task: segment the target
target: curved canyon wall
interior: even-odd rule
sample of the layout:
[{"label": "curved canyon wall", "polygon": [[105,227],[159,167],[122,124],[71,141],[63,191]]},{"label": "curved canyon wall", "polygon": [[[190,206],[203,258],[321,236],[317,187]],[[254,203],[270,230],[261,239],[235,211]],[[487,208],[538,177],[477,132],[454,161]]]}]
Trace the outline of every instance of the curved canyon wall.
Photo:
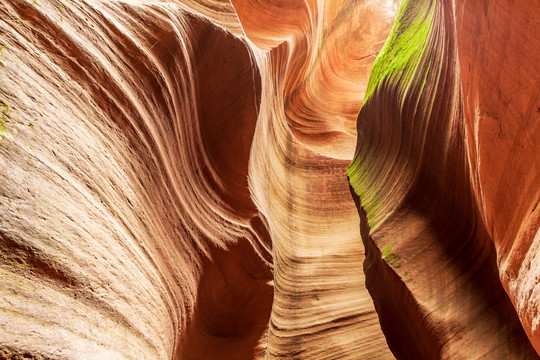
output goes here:
[{"label": "curved canyon wall", "polygon": [[[61,5],[54,3],[13,1],[0,5],[2,33],[2,103],[4,108],[1,150],[2,221],[0,235],[2,247],[1,348],[6,353],[39,354],[47,358],[160,359],[171,358],[175,351],[187,358],[203,351],[237,353],[252,356],[267,325],[272,300],[270,238],[247,189],[248,158],[260,99],[260,75],[244,42],[174,4],[135,4],[100,2],[72,2]],[[235,342],[223,340],[233,334]]]},{"label": "curved canyon wall", "polygon": [[537,206],[540,199],[540,73],[540,6],[533,1],[395,0],[304,0],[282,1],[244,0],[98,1],[7,0],[0,8],[0,358],[71,359],[238,359],[266,358],[311,359],[537,359],[540,352],[540,211]]},{"label": "curved canyon wall", "polygon": [[[538,249],[540,182],[538,162],[540,132],[538,107],[539,101],[538,51],[525,51],[523,41],[536,47],[540,39],[527,29],[522,40],[517,40],[520,22],[532,23],[538,17],[540,9],[531,2],[491,2],[409,1],[402,4],[393,30],[373,69],[364,105],[358,116],[358,151],[348,173],[357,200],[361,204],[362,236],[367,249],[366,284],[373,298],[391,349],[402,358],[488,358],[492,359],[537,358],[534,348],[538,351],[538,299],[540,287]],[[408,336],[395,325],[396,319],[408,325]]]}]

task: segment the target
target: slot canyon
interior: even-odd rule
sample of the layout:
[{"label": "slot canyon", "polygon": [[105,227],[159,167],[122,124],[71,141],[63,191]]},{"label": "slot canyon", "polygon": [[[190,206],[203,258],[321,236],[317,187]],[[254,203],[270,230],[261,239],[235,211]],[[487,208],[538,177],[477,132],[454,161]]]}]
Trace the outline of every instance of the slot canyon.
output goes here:
[{"label": "slot canyon", "polygon": [[497,360],[540,359],[540,10],[539,0],[0,0],[0,359],[147,359],[151,360],[288,359],[322,360],[341,359],[493,359]]}]

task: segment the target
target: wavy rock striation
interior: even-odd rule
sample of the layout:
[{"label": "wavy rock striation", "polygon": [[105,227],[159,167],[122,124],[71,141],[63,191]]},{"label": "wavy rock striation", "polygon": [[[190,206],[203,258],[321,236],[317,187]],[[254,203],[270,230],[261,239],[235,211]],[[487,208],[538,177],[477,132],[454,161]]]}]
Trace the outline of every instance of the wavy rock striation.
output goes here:
[{"label": "wavy rock striation", "polygon": [[[354,121],[367,85],[369,69],[391,26],[395,10],[391,2],[327,2],[323,8],[314,2],[291,3],[281,6],[269,3],[232,1],[247,36],[257,47],[270,49],[264,52],[254,49],[262,76],[262,100],[250,161],[250,186],[255,203],[268,222],[274,252],[274,298],[270,320],[266,354],[268,358],[290,358],[321,359],[394,358],[385,343],[372,301],[365,287],[361,264],[365,256],[358,229],[358,220],[354,203],[351,199],[345,173],[354,148]],[[346,49],[348,56],[342,57],[341,49]],[[374,25],[371,32],[364,30]],[[272,26],[277,20],[280,26]]]},{"label": "wavy rock striation", "polygon": [[73,359],[393,359],[537,359],[540,352],[540,249],[540,215],[539,120],[540,7],[531,0],[515,1],[415,0],[304,0],[282,1],[244,0],[53,1],[7,0],[0,7],[0,358]]},{"label": "wavy rock striation", "polygon": [[0,297],[1,346],[5,354],[21,350],[49,358],[170,359],[175,351],[183,358],[200,358],[200,351],[213,358],[224,353],[252,356],[267,325],[272,300],[270,238],[247,189],[247,166],[260,98],[260,77],[245,42],[171,3],[131,4],[120,2],[73,2],[66,3],[11,1],[0,5],[2,55],[1,81],[3,114],[0,183],[2,201],[0,236],[2,255]]},{"label": "wavy rock striation", "polygon": [[[398,358],[475,358],[508,359],[538,358],[538,314],[539,269],[538,248],[540,169],[538,165],[538,141],[531,140],[540,138],[538,107],[539,101],[538,51],[526,52],[523,42],[535,49],[539,42],[534,30],[522,36],[517,23],[525,21],[538,30],[539,7],[531,2],[474,3],[462,1],[403,1],[394,28],[373,68],[364,105],[358,117],[358,140],[357,153],[348,173],[358,203],[367,258],[365,264],[366,284],[372,296],[391,349]],[[408,327],[406,333],[396,322]]]}]

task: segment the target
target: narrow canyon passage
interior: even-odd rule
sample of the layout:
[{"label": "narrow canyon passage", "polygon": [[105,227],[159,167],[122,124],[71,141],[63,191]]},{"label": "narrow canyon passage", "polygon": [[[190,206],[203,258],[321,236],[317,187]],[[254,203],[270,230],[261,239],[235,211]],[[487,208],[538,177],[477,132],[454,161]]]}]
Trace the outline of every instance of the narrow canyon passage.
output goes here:
[{"label": "narrow canyon passage", "polygon": [[540,349],[540,5],[534,0],[287,0],[5,0],[0,7],[0,359],[539,359]]}]

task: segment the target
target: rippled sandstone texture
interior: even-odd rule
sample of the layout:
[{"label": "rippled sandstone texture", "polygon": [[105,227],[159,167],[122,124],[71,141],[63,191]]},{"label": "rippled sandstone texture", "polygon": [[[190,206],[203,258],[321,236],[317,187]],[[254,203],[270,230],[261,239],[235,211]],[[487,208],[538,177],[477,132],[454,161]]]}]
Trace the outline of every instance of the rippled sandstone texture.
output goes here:
[{"label": "rippled sandstone texture", "polygon": [[[409,1],[402,4],[395,26],[373,69],[364,104],[358,118],[358,151],[348,173],[357,201],[364,208],[359,211],[367,257],[365,264],[366,285],[372,296],[391,350],[403,358],[474,358],[507,359],[537,358],[540,351],[540,242],[538,205],[540,198],[540,118],[539,29],[540,7],[532,1],[473,2],[469,1]],[[408,326],[407,331],[395,325],[397,319]]]},{"label": "rippled sandstone texture", "polygon": [[540,308],[539,162],[540,8],[534,1],[443,1],[356,1],[222,1],[34,1],[10,0],[0,3],[0,358],[101,359],[235,359],[268,358],[313,359],[538,359]]}]

